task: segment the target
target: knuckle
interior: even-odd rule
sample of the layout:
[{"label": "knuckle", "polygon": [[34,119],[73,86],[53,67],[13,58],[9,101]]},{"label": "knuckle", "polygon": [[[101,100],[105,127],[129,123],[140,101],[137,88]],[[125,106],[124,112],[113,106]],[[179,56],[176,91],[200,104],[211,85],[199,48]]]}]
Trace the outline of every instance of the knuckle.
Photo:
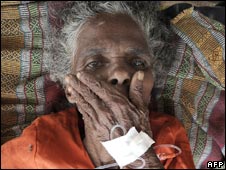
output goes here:
[{"label": "knuckle", "polygon": [[72,87],[71,86],[67,86],[66,88],[69,93],[73,92],[72,91]]},{"label": "knuckle", "polygon": [[64,80],[65,84],[68,84],[70,80],[69,76],[67,75],[66,75]]},{"label": "knuckle", "polygon": [[142,86],[136,85],[134,89],[135,91],[141,93],[142,91]]},{"label": "knuckle", "polygon": [[96,81],[97,82],[93,82],[93,84],[94,88],[100,91],[101,93],[102,89],[102,86],[100,82]]},{"label": "knuckle", "polygon": [[74,78],[75,77],[71,74],[70,74],[66,77],[68,77],[68,80],[70,80]]},{"label": "knuckle", "polygon": [[81,107],[86,111],[91,114],[93,113],[93,111],[90,106],[89,104],[83,102],[82,104],[81,102]]},{"label": "knuckle", "polygon": [[87,99],[91,99],[92,98],[92,94],[90,89],[87,87],[85,88],[81,88],[81,94],[87,101]]},{"label": "knuckle", "polygon": [[73,104],[74,103],[76,103],[76,100],[74,98],[70,97],[68,97],[68,101]]}]

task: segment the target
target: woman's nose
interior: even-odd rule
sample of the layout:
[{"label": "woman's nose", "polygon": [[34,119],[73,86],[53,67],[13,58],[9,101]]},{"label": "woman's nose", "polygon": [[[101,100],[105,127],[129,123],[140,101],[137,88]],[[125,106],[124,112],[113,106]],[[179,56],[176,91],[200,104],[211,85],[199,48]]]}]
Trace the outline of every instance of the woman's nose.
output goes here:
[{"label": "woman's nose", "polygon": [[109,82],[113,85],[129,85],[130,81],[130,76],[128,72],[120,70],[116,70],[112,73],[111,74],[108,80],[108,82]]}]

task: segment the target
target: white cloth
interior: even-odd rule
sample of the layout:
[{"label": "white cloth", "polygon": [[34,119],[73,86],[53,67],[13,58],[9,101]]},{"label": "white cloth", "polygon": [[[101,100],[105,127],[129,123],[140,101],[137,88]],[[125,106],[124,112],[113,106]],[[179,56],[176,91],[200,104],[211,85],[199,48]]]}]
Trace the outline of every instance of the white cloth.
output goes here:
[{"label": "white cloth", "polygon": [[135,161],[136,160],[147,151],[150,146],[154,143],[155,143],[152,138],[150,138],[147,134],[142,131],[139,134],[136,130],[134,126],[133,128],[132,126],[126,135],[122,136],[112,140],[104,142],[101,142],[110,155],[112,156],[121,168],[124,166],[129,164]]}]

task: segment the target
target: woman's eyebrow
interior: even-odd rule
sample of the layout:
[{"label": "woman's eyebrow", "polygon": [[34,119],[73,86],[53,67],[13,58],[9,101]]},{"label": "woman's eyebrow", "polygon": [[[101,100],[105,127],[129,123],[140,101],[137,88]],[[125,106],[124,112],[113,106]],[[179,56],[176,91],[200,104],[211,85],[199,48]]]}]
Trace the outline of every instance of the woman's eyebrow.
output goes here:
[{"label": "woman's eyebrow", "polygon": [[146,50],[138,48],[128,48],[126,51],[126,52],[128,55],[140,57],[144,59],[148,62],[149,62],[150,57],[150,53]]},{"label": "woman's eyebrow", "polygon": [[80,56],[81,56],[83,57],[79,57],[77,58],[78,62],[84,61],[84,59],[87,60],[90,58],[95,57],[93,56],[99,55],[105,52],[107,50],[104,48],[93,48],[86,50],[82,51]]},{"label": "woman's eyebrow", "polygon": [[91,57],[102,53],[106,51],[106,49],[104,48],[94,48],[90,49],[83,51],[81,55],[84,57]]},{"label": "woman's eyebrow", "polygon": [[145,56],[149,55],[149,52],[146,50],[138,48],[128,48],[126,51],[126,53],[131,54],[138,56],[144,56],[145,54]]}]

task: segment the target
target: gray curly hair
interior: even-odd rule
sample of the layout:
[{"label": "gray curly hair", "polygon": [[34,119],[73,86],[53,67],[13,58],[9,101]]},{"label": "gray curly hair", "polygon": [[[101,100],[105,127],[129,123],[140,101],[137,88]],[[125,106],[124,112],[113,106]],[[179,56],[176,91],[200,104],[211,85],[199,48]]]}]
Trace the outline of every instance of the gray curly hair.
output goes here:
[{"label": "gray curly hair", "polygon": [[[121,13],[126,14],[132,17],[140,26],[143,30],[147,38],[148,43],[152,58],[151,60],[154,61],[153,67],[154,77],[160,77],[168,69],[171,63],[174,52],[172,44],[170,41],[172,33],[165,25],[161,23],[159,17],[158,19],[157,11],[160,5],[159,2],[143,1],[78,1],[72,2],[49,2],[48,6],[49,8],[49,17],[51,25],[51,29],[48,40],[49,40],[49,44],[48,48],[49,54],[45,61],[49,70],[51,79],[54,81],[60,81],[60,83],[64,83],[63,82],[65,75],[70,73],[73,59],[76,53],[77,38],[80,32],[82,27],[87,20],[92,17],[99,13],[103,12],[110,13]],[[157,85],[161,80],[155,79],[158,81]]]}]

